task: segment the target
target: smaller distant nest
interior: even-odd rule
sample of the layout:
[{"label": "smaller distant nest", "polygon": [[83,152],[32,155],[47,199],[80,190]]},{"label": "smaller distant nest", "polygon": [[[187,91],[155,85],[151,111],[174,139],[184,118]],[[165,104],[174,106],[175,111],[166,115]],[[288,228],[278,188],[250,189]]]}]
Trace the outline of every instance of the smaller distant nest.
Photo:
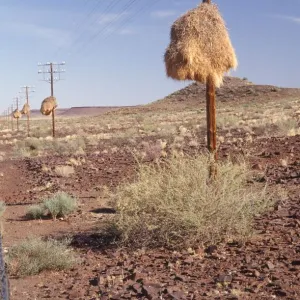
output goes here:
[{"label": "smaller distant nest", "polygon": [[13,111],[13,118],[18,119],[22,117],[22,113],[18,110],[17,109]]},{"label": "smaller distant nest", "polygon": [[26,103],[25,103],[21,111],[22,116],[23,115],[26,115],[30,113],[30,106]]},{"label": "smaller distant nest", "polygon": [[236,68],[238,64],[234,49],[231,43],[224,20],[220,14],[218,8],[215,4],[202,3],[198,7],[187,12],[174,22],[171,29],[171,41],[167,49],[164,57],[167,76],[177,80],[194,80],[204,84],[210,76],[216,87],[220,87],[222,84],[224,73]]},{"label": "smaller distant nest", "polygon": [[40,112],[44,115],[50,115],[57,107],[57,102],[55,97],[51,96],[46,98],[42,101]]}]

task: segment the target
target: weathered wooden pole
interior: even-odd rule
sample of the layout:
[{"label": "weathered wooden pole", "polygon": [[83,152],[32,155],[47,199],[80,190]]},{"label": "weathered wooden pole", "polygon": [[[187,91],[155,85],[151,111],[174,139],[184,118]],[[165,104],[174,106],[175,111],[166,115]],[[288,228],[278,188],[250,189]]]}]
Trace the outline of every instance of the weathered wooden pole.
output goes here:
[{"label": "weathered wooden pole", "polygon": [[14,130],[14,124],[13,109],[13,103],[11,106],[11,128],[13,132]]},{"label": "weathered wooden pole", "polygon": [[[16,100],[17,111],[19,111],[19,101],[17,97]],[[17,118],[17,130],[19,133],[19,118]]]},{"label": "weathered wooden pole", "polygon": [[[30,112],[28,110],[27,115],[27,135],[29,138],[30,134],[30,115],[29,117]],[[28,92],[29,87],[27,86],[25,87],[26,99],[26,103],[29,108],[29,90]]]},{"label": "weathered wooden pole", "polygon": [[215,86],[213,81],[211,77],[207,77],[206,92],[206,102],[207,124],[207,146],[210,153],[210,159],[211,159],[210,163],[209,176],[214,178],[215,177],[217,173],[216,164],[217,159],[216,138],[216,101]]},{"label": "weathered wooden pole", "polygon": [[[50,63],[50,74],[51,78],[50,76],[51,92],[51,97],[55,96],[54,95],[54,86],[53,69],[53,63]],[[52,114],[52,135],[54,139],[55,136],[55,107],[53,107]]]},{"label": "weathered wooden pole", "polygon": [[[214,178],[216,175],[217,171],[216,167],[217,155],[216,142],[217,144],[216,137],[216,100],[215,85],[211,76],[208,76],[206,84],[206,102],[207,124],[207,147],[213,160],[210,163],[209,176]],[[206,3],[211,4],[211,0],[203,0],[203,3]]]}]

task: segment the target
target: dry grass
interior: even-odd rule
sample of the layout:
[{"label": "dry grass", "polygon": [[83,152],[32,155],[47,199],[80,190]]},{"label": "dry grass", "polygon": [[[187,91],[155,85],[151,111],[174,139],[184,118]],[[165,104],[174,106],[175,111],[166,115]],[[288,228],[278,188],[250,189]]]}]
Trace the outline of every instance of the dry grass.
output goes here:
[{"label": "dry grass", "polygon": [[55,172],[58,176],[63,177],[69,177],[75,173],[75,170],[73,166],[70,166],[66,165],[64,166],[56,166],[55,168]]},{"label": "dry grass", "polygon": [[2,217],[6,209],[6,205],[4,201],[0,201],[0,217]]},{"label": "dry grass", "polygon": [[51,154],[68,155],[84,154],[86,147],[85,138],[78,136],[69,136],[71,137],[59,138],[53,140],[51,137],[41,138],[30,137],[20,141],[17,141],[14,147],[14,156],[28,157]]},{"label": "dry grass", "polygon": [[165,166],[140,166],[138,181],[120,186],[114,198],[116,205],[117,213],[113,222],[114,229],[120,234],[122,244],[138,247],[146,246],[151,247],[161,246],[174,247],[186,247],[209,243],[216,243],[228,238],[241,239],[248,237],[252,232],[252,223],[255,216],[263,212],[272,205],[272,201],[265,187],[246,184],[250,175],[245,162],[237,164],[227,161],[219,164],[218,176],[214,184],[207,184],[207,178],[208,160],[206,156],[200,156],[196,158],[189,158],[171,159]]},{"label": "dry grass", "polygon": [[51,239],[44,241],[40,238],[29,238],[19,244],[12,247],[9,250],[6,258],[8,266],[8,270],[11,275],[23,277],[26,276],[38,274],[43,271],[49,270],[53,270],[55,271],[69,269],[75,264],[77,260],[73,252],[68,247],[69,242],[67,241],[61,242]]},{"label": "dry grass", "polygon": [[33,205],[29,207],[27,211],[26,216],[29,219],[40,219],[44,216],[45,212],[45,210],[43,206],[41,205]]}]

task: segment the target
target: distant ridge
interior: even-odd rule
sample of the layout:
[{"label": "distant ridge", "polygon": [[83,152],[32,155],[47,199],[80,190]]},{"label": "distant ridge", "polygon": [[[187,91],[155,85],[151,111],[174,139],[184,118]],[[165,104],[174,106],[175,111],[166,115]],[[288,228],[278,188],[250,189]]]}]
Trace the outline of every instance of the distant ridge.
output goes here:
[{"label": "distant ridge", "polygon": [[[109,111],[113,111],[124,108],[134,108],[138,106],[84,106],[82,107],[61,108],[56,109],[56,115],[59,116],[63,117],[80,116],[95,116],[100,115]],[[32,110],[31,111],[31,117],[34,118],[47,118],[41,114],[39,109],[34,109]]]}]

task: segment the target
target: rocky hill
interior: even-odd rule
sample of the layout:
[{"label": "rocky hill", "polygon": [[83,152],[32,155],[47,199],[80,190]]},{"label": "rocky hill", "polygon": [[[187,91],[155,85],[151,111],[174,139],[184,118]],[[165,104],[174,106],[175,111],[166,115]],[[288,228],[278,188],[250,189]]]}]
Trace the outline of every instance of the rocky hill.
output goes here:
[{"label": "rocky hill", "polygon": [[[224,85],[216,90],[217,100],[221,102],[242,101],[265,101],[273,99],[296,97],[300,97],[300,89],[292,88],[284,88],[268,85],[257,85],[245,79],[241,79],[236,77],[224,77]],[[195,106],[202,102],[205,102],[206,92],[206,88],[205,84],[193,83],[186,87],[171,94],[163,99],[157,101],[150,104],[150,106],[155,107],[178,106],[182,107]]]}]

